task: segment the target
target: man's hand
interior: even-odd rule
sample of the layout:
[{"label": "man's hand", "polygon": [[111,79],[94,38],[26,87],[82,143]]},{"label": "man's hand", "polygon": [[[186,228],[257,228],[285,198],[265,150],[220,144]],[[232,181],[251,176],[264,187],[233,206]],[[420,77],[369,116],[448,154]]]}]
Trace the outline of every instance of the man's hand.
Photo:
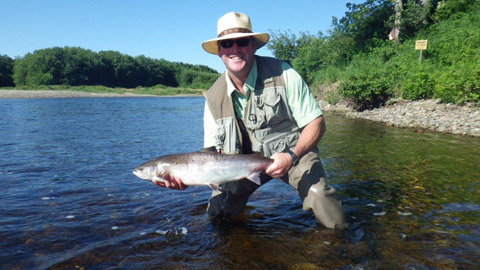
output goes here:
[{"label": "man's hand", "polygon": [[292,164],[292,157],[287,153],[282,153],[278,152],[271,156],[272,159],[274,159],[274,162],[267,168],[266,173],[267,174],[274,178],[280,178],[286,175],[289,169],[291,168]]},{"label": "man's hand", "polygon": [[185,190],[188,186],[182,183],[181,179],[180,179],[168,174],[167,172],[162,178],[166,181],[162,181],[152,180],[152,182],[156,185],[161,187],[165,187],[178,190]]}]

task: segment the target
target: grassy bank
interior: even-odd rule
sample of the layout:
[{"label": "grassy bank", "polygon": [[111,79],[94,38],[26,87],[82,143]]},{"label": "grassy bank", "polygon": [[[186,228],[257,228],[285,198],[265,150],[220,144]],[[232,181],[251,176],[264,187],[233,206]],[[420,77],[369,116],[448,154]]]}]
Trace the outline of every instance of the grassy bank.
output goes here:
[{"label": "grassy bank", "polygon": [[102,86],[76,86],[58,85],[48,86],[42,85],[44,86],[28,87],[4,87],[0,89],[9,90],[43,90],[60,91],[64,90],[73,91],[77,91],[93,93],[105,93],[128,94],[141,94],[162,96],[173,95],[202,95],[205,90],[203,89],[181,88],[177,88],[160,85],[152,87],[123,88],[113,88]]},{"label": "grassy bank", "polygon": [[[371,109],[383,104],[391,98],[400,98],[411,100],[434,98],[446,103],[453,103],[458,104],[471,103],[480,104],[480,35],[478,30],[480,26],[480,6],[478,2],[470,6],[471,12],[454,12],[451,16],[437,21],[427,28],[417,32],[415,36],[398,43],[393,43],[389,41],[377,41],[377,46],[354,56],[351,62],[344,68],[327,68],[317,72],[317,85],[328,85],[334,82],[338,83],[338,96],[352,100],[358,109]],[[416,40],[428,40],[428,49],[423,52],[422,58],[418,57],[420,52],[414,49]],[[326,93],[327,96],[335,101],[336,93]]]}]

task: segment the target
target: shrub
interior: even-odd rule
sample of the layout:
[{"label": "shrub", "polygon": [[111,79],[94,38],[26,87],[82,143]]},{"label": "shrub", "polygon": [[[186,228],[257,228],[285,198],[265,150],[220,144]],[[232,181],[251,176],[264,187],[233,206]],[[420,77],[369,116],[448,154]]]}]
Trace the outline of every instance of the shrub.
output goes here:
[{"label": "shrub", "polygon": [[333,66],[327,66],[326,68],[316,71],[314,75],[314,79],[313,80],[315,84],[320,84],[318,83],[325,84],[331,84],[337,82],[341,76],[342,71],[340,68]]},{"label": "shrub", "polygon": [[435,85],[434,90],[435,97],[440,98],[443,102],[461,103],[470,102],[480,104],[480,66],[475,63],[480,63],[480,57],[476,57],[476,61],[463,62],[456,64],[444,69],[444,71],[438,74],[438,79]]},{"label": "shrub", "polygon": [[409,76],[402,87],[402,98],[410,100],[414,100],[426,98],[430,98],[433,96],[434,86],[434,81],[430,73],[423,71],[413,73],[410,78]]},{"label": "shrub", "polygon": [[474,10],[475,2],[478,0],[450,0],[446,1],[441,1],[438,5],[437,9],[434,15],[434,18],[438,21],[445,20],[453,16],[457,15],[458,17],[459,13],[461,13],[466,12],[470,10]]},{"label": "shrub", "polygon": [[387,100],[394,95],[395,84],[394,80],[389,76],[393,75],[387,71],[385,63],[374,56],[368,56],[370,57],[356,58],[346,70],[343,78],[339,86],[339,94],[344,97],[349,99],[354,102],[354,107],[358,110],[372,109],[384,105]]}]

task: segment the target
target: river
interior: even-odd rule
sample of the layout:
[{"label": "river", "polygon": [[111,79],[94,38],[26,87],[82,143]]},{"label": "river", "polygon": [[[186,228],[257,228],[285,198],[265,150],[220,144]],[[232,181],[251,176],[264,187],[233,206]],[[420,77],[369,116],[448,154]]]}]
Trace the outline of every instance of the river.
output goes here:
[{"label": "river", "polygon": [[252,195],[245,211],[237,217],[224,220],[212,220],[204,213],[211,192],[208,187],[191,187],[184,191],[157,188],[150,182],[138,179],[130,172],[137,165],[158,155],[193,151],[202,148],[203,132],[202,118],[204,98],[200,97],[151,98],[0,99],[0,179],[2,195],[0,199],[0,269],[477,269],[480,255],[480,139],[394,128],[381,124],[326,114],[327,132],[319,145],[320,153],[330,184],[336,188],[351,226],[345,232],[326,229],[317,223],[312,213],[302,211],[300,200],[293,189],[279,180],[271,181]]}]

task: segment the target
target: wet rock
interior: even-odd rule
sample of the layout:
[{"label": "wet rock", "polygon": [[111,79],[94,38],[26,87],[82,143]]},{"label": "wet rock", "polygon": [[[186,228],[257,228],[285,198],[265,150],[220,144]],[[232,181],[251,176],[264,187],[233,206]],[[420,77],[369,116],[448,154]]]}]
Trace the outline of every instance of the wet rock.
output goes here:
[{"label": "wet rock", "polygon": [[343,115],[349,118],[356,118],[385,123],[389,125],[397,127],[412,128],[417,130],[428,130],[437,132],[480,137],[480,107],[471,104],[461,105],[439,103],[439,100],[430,99],[428,100],[408,101],[402,100],[397,100],[384,107],[360,112],[356,111],[345,102],[343,101],[333,105],[323,100],[318,102],[323,111],[331,112]]}]

